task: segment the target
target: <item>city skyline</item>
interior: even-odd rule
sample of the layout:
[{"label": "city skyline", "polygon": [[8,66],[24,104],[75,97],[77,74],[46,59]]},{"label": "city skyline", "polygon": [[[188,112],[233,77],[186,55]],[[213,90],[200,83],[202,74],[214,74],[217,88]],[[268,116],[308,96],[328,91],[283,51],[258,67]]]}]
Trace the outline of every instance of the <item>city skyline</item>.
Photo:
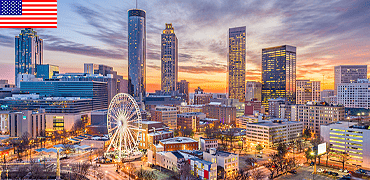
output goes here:
[{"label": "city skyline", "polygon": [[[189,83],[191,93],[198,85],[207,92],[226,92],[227,52],[227,29],[247,25],[247,60],[246,81],[261,80],[261,48],[289,44],[297,47],[297,79],[307,79],[322,81],[324,76],[329,79],[321,84],[324,89],[334,89],[334,66],[345,64],[367,64],[370,56],[366,42],[369,37],[365,30],[369,20],[361,15],[369,11],[368,6],[364,1],[348,2],[329,2],[321,3],[303,2],[297,3],[291,2],[287,4],[271,1],[265,4],[260,2],[240,3],[230,4],[225,1],[214,3],[191,1],[170,1],[171,11],[178,12],[178,15],[168,16],[168,12],[154,10],[167,5],[166,1],[158,1],[155,8],[151,7],[151,2],[139,2],[138,8],[143,9],[147,12],[147,25],[148,29],[147,40],[147,92],[152,92],[160,89],[160,36],[162,32],[164,22],[173,23],[179,42],[179,80],[186,79]],[[106,64],[115,68],[119,74],[127,78],[127,18],[115,14],[135,7],[135,2],[127,3],[119,2],[115,9],[110,8],[113,1],[107,4],[97,1],[84,5],[61,0],[58,4],[58,10],[67,13],[60,13],[60,19],[58,29],[53,30],[35,29],[44,41],[44,64],[59,65],[61,73],[72,72],[83,72],[83,63],[93,63]],[[1,52],[3,55],[0,59],[0,77],[14,83],[14,37],[19,34],[20,29],[2,29],[0,39]],[[220,11],[227,15],[219,16]],[[272,8],[279,11],[271,12]],[[234,16],[235,11],[240,14]],[[72,18],[76,21],[71,23]]]}]

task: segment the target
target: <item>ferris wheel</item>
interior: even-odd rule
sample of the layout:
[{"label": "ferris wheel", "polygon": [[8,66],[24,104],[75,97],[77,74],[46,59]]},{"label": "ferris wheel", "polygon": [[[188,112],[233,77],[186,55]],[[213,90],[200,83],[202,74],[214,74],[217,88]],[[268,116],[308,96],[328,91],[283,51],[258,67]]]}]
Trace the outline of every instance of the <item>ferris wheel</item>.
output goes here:
[{"label": "ferris wheel", "polygon": [[122,159],[129,159],[134,158],[137,156],[141,156],[141,153],[138,148],[139,140],[141,133],[140,129],[142,125],[141,122],[142,121],[139,107],[135,100],[131,95],[125,93],[121,93],[114,96],[110,103],[108,110],[107,117],[107,122],[108,134],[110,138],[110,144],[105,154],[110,155],[118,159],[119,162]]}]

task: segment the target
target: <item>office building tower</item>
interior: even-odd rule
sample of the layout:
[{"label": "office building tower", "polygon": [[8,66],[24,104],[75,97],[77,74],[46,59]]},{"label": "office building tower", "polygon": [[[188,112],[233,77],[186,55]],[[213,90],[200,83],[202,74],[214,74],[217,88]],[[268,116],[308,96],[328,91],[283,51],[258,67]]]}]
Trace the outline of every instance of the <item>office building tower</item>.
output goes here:
[{"label": "office building tower", "polygon": [[174,27],[173,29],[172,24],[166,24],[166,28],[161,36],[161,90],[167,92],[175,91],[177,90],[176,85],[177,87],[178,75],[178,40],[174,32]]},{"label": "office building tower", "polygon": [[194,101],[194,105],[198,105],[207,104],[211,102],[211,99],[213,95],[209,93],[204,93],[203,88],[202,90],[199,86],[196,90],[195,88]]},{"label": "office building tower", "polygon": [[291,104],[295,104],[296,94],[295,96],[296,90],[296,47],[287,45],[282,45],[284,46],[280,46],[262,49],[262,105],[268,109],[268,99],[284,98]]},{"label": "office building tower", "polygon": [[26,111],[13,112],[9,113],[9,131],[10,137],[21,137],[27,133],[31,138],[36,138],[40,136],[42,131],[46,130],[46,124],[45,111],[41,109],[37,111],[33,111],[25,110]]},{"label": "office building tower", "polygon": [[41,64],[43,65],[38,65],[36,66],[37,72],[36,78],[42,78],[43,80],[50,79],[57,74],[59,74],[59,66],[47,64]]},{"label": "office building tower", "polygon": [[296,83],[297,83],[296,88],[296,104],[304,104],[309,101],[321,101],[320,94],[320,81],[301,80],[297,80]]},{"label": "office building tower", "polygon": [[151,120],[154,121],[162,122],[172,130],[178,129],[177,128],[177,109],[176,107],[164,106],[157,106],[156,108],[151,110]]},{"label": "office building tower", "polygon": [[257,101],[261,101],[261,95],[262,87],[262,83],[254,81],[247,81],[246,86],[246,93],[245,98],[246,96],[246,101],[251,101],[252,99],[256,99]]},{"label": "office building tower", "polygon": [[178,82],[177,83],[177,89],[180,94],[185,94],[186,101],[189,105],[189,82],[186,81],[186,80],[182,80]]},{"label": "office building tower", "polygon": [[144,10],[136,9],[132,9],[128,11],[128,93],[137,99],[140,99],[146,96],[146,13]]},{"label": "office building tower", "polygon": [[367,79],[367,65],[340,65],[334,67],[334,86],[335,90],[334,91],[334,95],[337,95],[337,87],[339,83],[353,83],[357,82],[358,79]]},{"label": "office building tower", "polygon": [[337,86],[337,103],[343,105],[347,108],[362,108],[369,109],[370,107],[370,98],[369,100],[370,94],[370,88],[369,90],[370,85],[370,81],[367,79],[360,79],[355,83],[339,83]]},{"label": "office building tower", "polygon": [[207,115],[205,116],[208,118],[217,119],[219,123],[231,125],[236,125],[236,107],[224,105],[220,104],[222,103],[213,102],[203,106],[202,112]]},{"label": "office building tower", "polygon": [[37,73],[36,66],[42,64],[43,64],[43,41],[32,28],[26,28],[22,30],[18,37],[17,35],[15,38],[15,82],[17,82],[17,75],[20,74],[26,74],[37,75]]},{"label": "office building tower", "polygon": [[245,102],[245,85],[246,63],[246,26],[242,27],[230,28],[228,34],[228,76],[227,74],[228,80],[228,97],[231,99],[237,99],[241,102]]}]

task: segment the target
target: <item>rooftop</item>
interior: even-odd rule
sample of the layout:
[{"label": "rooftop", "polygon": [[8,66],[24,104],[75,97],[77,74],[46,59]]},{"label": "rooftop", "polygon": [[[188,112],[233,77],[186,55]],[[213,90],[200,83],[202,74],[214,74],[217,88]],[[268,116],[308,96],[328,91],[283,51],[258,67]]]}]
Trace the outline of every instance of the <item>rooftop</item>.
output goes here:
[{"label": "rooftop", "polygon": [[338,122],[337,122],[325,125],[320,125],[323,126],[328,126],[331,128],[350,129],[357,129],[370,130],[370,124],[368,123],[357,124],[359,123],[357,122],[350,122],[340,121]]},{"label": "rooftop", "polygon": [[143,121],[140,123],[145,124],[159,124],[163,122],[153,121]]},{"label": "rooftop", "polygon": [[300,121],[289,121],[286,119],[277,119],[279,118],[275,119],[265,120],[258,122],[249,123],[246,125],[255,125],[266,126],[271,127],[284,125],[293,124],[304,123]]},{"label": "rooftop", "polygon": [[199,142],[191,138],[187,137],[173,137],[175,138],[163,139],[165,140],[160,140],[161,143],[166,144],[184,143],[186,143]]},{"label": "rooftop", "polygon": [[188,158],[191,160],[201,162],[203,164],[210,165],[214,164],[214,163],[198,158]]}]

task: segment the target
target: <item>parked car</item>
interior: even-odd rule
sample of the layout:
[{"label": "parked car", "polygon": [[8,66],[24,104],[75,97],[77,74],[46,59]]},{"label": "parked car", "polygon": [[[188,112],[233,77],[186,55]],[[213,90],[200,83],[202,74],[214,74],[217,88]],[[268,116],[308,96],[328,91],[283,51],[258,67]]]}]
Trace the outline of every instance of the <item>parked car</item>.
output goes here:
[{"label": "parked car", "polygon": [[320,173],[323,172],[325,171],[321,168],[316,171]]},{"label": "parked car", "polygon": [[257,155],[258,158],[263,158],[262,155]]},{"label": "parked car", "polygon": [[289,173],[296,174],[298,172],[295,170],[292,170],[288,171]]},{"label": "parked car", "polygon": [[336,176],[340,175],[336,172],[332,172],[331,175]]}]

